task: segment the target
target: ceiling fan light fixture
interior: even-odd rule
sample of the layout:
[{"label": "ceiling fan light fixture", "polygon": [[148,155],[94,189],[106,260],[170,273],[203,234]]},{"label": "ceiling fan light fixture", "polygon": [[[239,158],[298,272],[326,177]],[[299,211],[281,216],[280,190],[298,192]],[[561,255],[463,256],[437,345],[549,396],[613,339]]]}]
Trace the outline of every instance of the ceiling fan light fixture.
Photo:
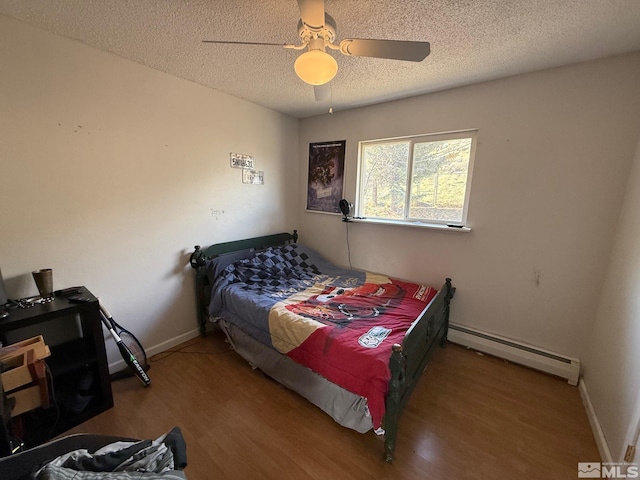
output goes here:
[{"label": "ceiling fan light fixture", "polygon": [[312,85],[322,85],[333,79],[337,73],[338,67],[336,60],[332,56],[321,50],[309,50],[298,57],[295,62],[294,69],[299,78],[305,82]]}]

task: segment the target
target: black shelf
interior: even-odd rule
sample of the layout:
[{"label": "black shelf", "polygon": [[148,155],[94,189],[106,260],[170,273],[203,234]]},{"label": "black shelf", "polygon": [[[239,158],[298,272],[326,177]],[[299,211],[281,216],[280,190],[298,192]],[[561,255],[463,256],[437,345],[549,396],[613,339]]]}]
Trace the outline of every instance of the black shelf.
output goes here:
[{"label": "black shelf", "polygon": [[46,362],[54,378],[70,374],[75,374],[79,370],[96,364],[97,360],[94,346],[89,338],[79,338],[53,347],[51,347],[51,357],[47,358]]},{"label": "black shelf", "polygon": [[[47,408],[39,408],[20,415],[22,439],[28,447],[36,446],[78,425],[113,406],[113,401],[98,300],[85,288],[82,295],[90,299],[84,303],[72,303],[64,296],[58,296],[51,303],[37,304],[27,309],[19,308],[10,311],[8,318],[0,320],[0,342],[8,344],[38,335],[42,335],[52,354],[46,358],[51,405]],[[0,425],[0,435],[4,426]]]}]

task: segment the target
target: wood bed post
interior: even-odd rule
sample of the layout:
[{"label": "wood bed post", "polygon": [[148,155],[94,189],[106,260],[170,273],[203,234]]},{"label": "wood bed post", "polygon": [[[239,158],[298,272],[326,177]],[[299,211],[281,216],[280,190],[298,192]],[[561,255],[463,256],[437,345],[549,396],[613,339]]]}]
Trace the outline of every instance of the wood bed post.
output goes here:
[{"label": "wood bed post", "polygon": [[443,349],[447,344],[449,323],[450,301],[455,293],[455,288],[452,287],[452,282],[451,278],[446,278],[445,282],[447,290],[445,297],[444,318],[444,332],[440,344]]},{"label": "wood bed post", "polygon": [[391,372],[391,378],[389,384],[389,392],[387,398],[384,427],[385,429],[385,461],[391,463],[393,459],[396,443],[400,410],[401,390],[402,392],[405,376],[405,370],[403,350],[401,344],[394,344],[392,347],[392,352],[389,365]]},{"label": "wood bed post", "polygon": [[205,263],[203,252],[200,246],[196,245],[193,252],[190,257],[190,264],[196,271],[196,277],[195,281],[196,291],[197,311],[199,328],[201,337],[206,337],[206,327],[207,315],[205,297],[205,281],[207,280],[206,276],[199,270]]}]

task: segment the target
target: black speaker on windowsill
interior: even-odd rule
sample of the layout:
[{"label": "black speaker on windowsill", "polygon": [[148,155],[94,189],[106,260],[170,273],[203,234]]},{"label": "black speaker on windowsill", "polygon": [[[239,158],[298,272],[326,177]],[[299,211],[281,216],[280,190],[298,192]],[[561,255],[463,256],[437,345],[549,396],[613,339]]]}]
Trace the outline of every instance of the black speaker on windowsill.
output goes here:
[{"label": "black speaker on windowsill", "polygon": [[351,221],[350,220],[348,216],[351,211],[352,208],[352,204],[350,203],[345,199],[341,199],[339,203],[339,208],[343,215],[342,221],[345,222]]}]

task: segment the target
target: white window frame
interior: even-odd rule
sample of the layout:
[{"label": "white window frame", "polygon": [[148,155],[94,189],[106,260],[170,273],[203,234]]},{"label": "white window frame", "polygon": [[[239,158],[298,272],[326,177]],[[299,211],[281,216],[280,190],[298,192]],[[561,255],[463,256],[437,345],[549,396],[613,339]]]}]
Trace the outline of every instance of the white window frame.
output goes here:
[{"label": "white window frame", "polygon": [[[359,142],[357,173],[356,198],[356,220],[375,223],[393,224],[429,227],[447,227],[458,228],[462,227],[467,231],[466,224],[470,197],[478,129],[398,137],[364,141]],[[461,138],[471,138],[471,145],[462,215],[460,222],[454,222],[443,220],[428,220],[412,218],[409,216],[410,208],[411,188],[413,167],[414,147],[416,143],[448,140]],[[406,186],[404,219],[394,219],[382,217],[362,217],[362,206],[361,198],[364,188],[362,175],[363,171],[363,150],[367,146],[394,142],[408,142],[410,155],[408,160]]]}]

